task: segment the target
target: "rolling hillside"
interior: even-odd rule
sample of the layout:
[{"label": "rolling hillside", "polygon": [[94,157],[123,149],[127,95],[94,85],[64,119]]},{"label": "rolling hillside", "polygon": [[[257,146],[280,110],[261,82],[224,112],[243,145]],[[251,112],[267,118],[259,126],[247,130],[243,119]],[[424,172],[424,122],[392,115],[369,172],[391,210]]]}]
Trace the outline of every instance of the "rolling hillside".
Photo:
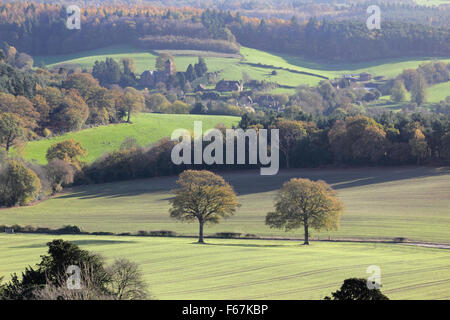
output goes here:
[{"label": "rolling hillside", "polygon": [[67,139],[74,139],[80,142],[88,150],[88,154],[83,160],[90,162],[94,161],[104,153],[118,149],[123,141],[128,137],[134,137],[140,145],[145,146],[155,142],[165,137],[169,137],[174,130],[180,128],[193,129],[195,119],[203,121],[203,129],[210,129],[221,123],[230,128],[238,123],[240,119],[239,117],[225,116],[214,116],[170,114],[142,113],[133,118],[131,124],[125,123],[97,127],[69,133],[59,136],[47,139],[43,139],[27,143],[23,151],[24,158],[28,160],[34,160],[42,164],[46,163],[45,155],[48,148],[55,143]]},{"label": "rolling hillside", "polygon": [[[242,73],[246,72],[252,79],[276,82],[285,86],[296,87],[300,85],[317,85],[322,79],[320,77],[290,72],[286,70],[278,70],[276,75],[271,74],[273,69],[269,67],[260,67],[253,65],[259,63],[263,65],[279,67],[315,74],[321,76],[332,78],[338,77],[348,73],[360,73],[366,71],[376,76],[395,77],[407,68],[416,68],[421,64],[433,60],[434,58],[400,59],[395,59],[353,64],[330,64],[312,61],[289,55],[277,54],[249,48],[241,47],[241,57],[234,55],[225,55],[220,53],[196,51],[176,50],[168,51],[175,56],[176,70],[185,71],[188,65],[196,62],[198,56],[204,56],[208,66],[209,71],[221,71],[220,78],[229,80],[236,79],[242,79]],[[103,60],[107,57],[111,57],[117,60],[124,57],[135,58],[137,71],[140,73],[146,70],[153,69],[156,61],[157,52],[149,52],[127,46],[116,46],[68,55],[35,57],[35,66],[42,62],[50,66],[67,63],[79,65],[84,68],[90,68],[96,60]],[[276,92],[294,93],[295,89],[278,88]],[[450,58],[442,58],[443,62],[450,63]]]}]

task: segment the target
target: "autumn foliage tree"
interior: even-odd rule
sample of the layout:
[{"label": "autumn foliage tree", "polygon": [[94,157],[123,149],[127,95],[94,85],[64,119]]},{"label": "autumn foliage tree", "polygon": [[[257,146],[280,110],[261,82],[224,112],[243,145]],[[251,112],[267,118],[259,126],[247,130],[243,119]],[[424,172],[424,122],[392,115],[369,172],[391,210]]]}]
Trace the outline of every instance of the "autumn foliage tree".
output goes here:
[{"label": "autumn foliage tree", "polygon": [[297,143],[300,139],[306,135],[306,130],[304,126],[303,122],[299,121],[287,120],[284,119],[277,122],[276,127],[279,131],[280,142],[279,143],[279,148],[283,153],[285,157],[286,161],[286,168],[290,168],[290,160],[291,154]]},{"label": "autumn foliage tree", "polygon": [[375,120],[365,116],[358,115],[354,117],[347,117],[344,122],[341,120],[337,121],[328,133],[329,142],[332,149],[338,162],[359,164],[357,163],[371,163],[376,164],[385,157],[387,140],[386,133],[381,125],[376,122]]},{"label": "autumn foliage tree", "polygon": [[28,204],[30,201],[34,200],[41,190],[41,184],[39,179],[35,172],[28,168],[21,162],[13,160],[9,160],[6,165],[0,173],[0,205],[11,207],[17,204],[24,205]]},{"label": "autumn foliage tree", "polygon": [[170,54],[165,52],[161,52],[156,59],[155,64],[155,68],[158,70],[164,70],[166,65],[166,62],[170,60],[175,67],[175,60],[173,56],[173,55]]},{"label": "autumn foliage tree", "polygon": [[175,191],[175,197],[170,200],[171,207],[170,212],[170,216],[175,219],[188,222],[197,220],[199,223],[199,234],[198,243],[204,243],[203,229],[206,223],[214,224],[219,223],[222,218],[226,218],[233,215],[239,205],[238,199],[232,187],[220,176],[206,170],[196,171],[198,170],[187,170],[181,173],[177,182],[180,188]]},{"label": "autumn foliage tree", "polygon": [[0,114],[0,144],[5,150],[8,153],[10,149],[20,138],[24,136],[25,129],[22,126],[22,122],[20,118],[16,114],[10,113]]},{"label": "autumn foliage tree", "polygon": [[417,103],[419,106],[426,102],[427,98],[427,84],[426,80],[422,74],[418,73],[413,82],[411,89],[411,101]]},{"label": "autumn foliage tree", "polygon": [[329,230],[337,228],[343,208],[342,202],[337,198],[336,193],[330,186],[323,181],[314,182],[308,179],[294,178],[285,183],[276,196],[275,211],[267,214],[266,219],[266,224],[272,228],[283,228],[287,231],[304,226],[304,244],[309,246],[309,227],[319,230],[324,229]]},{"label": "autumn foliage tree", "polygon": [[127,113],[127,122],[129,123],[131,120],[131,114],[138,113],[142,110],[145,104],[145,100],[143,95],[138,91],[135,89],[131,87],[126,87],[128,88],[125,88],[122,100]]},{"label": "autumn foliage tree", "polygon": [[66,140],[53,144],[47,151],[46,158],[49,163],[54,159],[58,159],[66,162],[67,163],[72,164],[75,168],[80,169],[82,163],[80,157],[83,157],[87,155],[87,151],[82,147],[81,143],[72,139]]},{"label": "autumn foliage tree", "polygon": [[395,101],[393,102],[397,102],[404,101],[406,98],[406,94],[407,92],[404,84],[403,81],[399,80],[395,80],[394,84],[391,91],[391,100]]}]

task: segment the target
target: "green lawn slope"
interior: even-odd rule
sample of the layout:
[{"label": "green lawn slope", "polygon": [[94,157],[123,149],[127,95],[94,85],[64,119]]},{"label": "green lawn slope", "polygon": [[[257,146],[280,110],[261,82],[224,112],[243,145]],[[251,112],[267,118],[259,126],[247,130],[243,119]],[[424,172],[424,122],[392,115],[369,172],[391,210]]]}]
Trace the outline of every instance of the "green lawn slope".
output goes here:
[{"label": "green lawn slope", "polygon": [[123,123],[97,127],[69,133],[59,136],[27,143],[23,151],[23,157],[28,160],[34,160],[42,164],[46,163],[45,155],[49,147],[56,142],[68,139],[73,139],[80,142],[88,151],[88,155],[83,159],[88,162],[92,162],[105,153],[118,149],[123,141],[128,137],[134,137],[140,145],[145,146],[157,141],[165,137],[169,137],[174,130],[180,128],[193,129],[194,121],[198,120],[203,122],[203,130],[212,128],[221,123],[230,128],[238,123],[240,119],[240,117],[224,116],[170,114],[142,113],[132,118],[132,123]]}]

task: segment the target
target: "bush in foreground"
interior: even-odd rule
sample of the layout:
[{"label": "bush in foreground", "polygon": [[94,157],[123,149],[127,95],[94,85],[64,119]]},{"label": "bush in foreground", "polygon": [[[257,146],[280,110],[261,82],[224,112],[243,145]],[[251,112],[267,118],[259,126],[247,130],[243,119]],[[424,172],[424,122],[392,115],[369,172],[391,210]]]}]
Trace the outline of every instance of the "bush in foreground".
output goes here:
[{"label": "bush in foreground", "polygon": [[[125,259],[118,259],[110,266],[105,266],[103,258],[100,256],[81,249],[75,244],[64,240],[54,240],[48,243],[48,255],[43,255],[40,263],[34,267],[27,267],[20,278],[14,273],[10,282],[0,286],[0,300],[105,300],[144,299],[149,296],[141,272],[136,264]],[[69,285],[69,276],[73,277],[68,272],[71,265],[79,268],[79,289],[71,289]]]},{"label": "bush in foreground", "polygon": [[366,279],[350,278],[345,280],[340,289],[332,293],[332,297],[325,297],[325,300],[389,300],[389,298],[383,294],[382,294],[380,290],[375,288],[371,289],[368,288]]}]

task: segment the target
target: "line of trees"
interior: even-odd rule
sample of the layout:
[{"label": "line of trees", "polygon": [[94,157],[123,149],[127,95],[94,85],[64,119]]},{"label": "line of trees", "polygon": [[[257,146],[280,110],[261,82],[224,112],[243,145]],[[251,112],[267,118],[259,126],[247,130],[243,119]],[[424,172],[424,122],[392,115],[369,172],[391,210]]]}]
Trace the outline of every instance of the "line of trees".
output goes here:
[{"label": "line of trees", "polygon": [[403,22],[384,22],[381,30],[369,31],[363,21],[330,21],[326,20],[320,21],[313,17],[305,24],[299,24],[295,19],[287,23],[283,21],[267,21],[263,19],[246,23],[233,22],[229,27],[239,43],[242,45],[263,50],[304,56],[314,59],[320,59],[328,61],[350,62],[369,61],[383,58],[429,56],[450,56],[450,33],[447,27],[434,27]]}]

